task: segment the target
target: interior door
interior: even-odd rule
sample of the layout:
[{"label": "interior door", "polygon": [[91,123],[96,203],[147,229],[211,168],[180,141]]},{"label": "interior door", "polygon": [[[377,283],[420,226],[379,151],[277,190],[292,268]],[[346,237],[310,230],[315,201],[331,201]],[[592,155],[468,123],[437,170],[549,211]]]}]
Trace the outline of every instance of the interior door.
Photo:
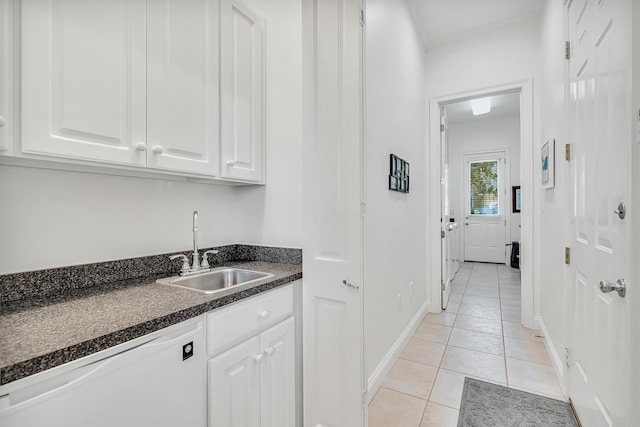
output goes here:
[{"label": "interior door", "polygon": [[304,312],[304,426],[363,426],[363,336],[362,291],[363,263],[361,202],[362,198],[362,98],[362,29],[360,24],[361,0],[304,0],[303,5],[303,57],[305,76],[304,99],[304,201],[303,268],[305,273],[303,290]]},{"label": "interior door", "polygon": [[504,181],[506,158],[504,152],[490,152],[479,154],[468,154],[464,156],[465,170],[464,174],[465,200],[464,257],[465,261],[505,263],[506,248],[505,244],[506,222],[505,186]]},{"label": "interior door", "polygon": [[630,204],[631,147],[632,143],[630,83],[631,65],[631,0],[607,0],[598,2],[569,1],[567,13],[572,51],[569,68],[570,99],[570,141],[572,149],[571,171],[572,181],[570,187],[574,192],[573,203],[570,275],[571,279],[570,364],[568,371],[569,394],[584,426],[635,426],[638,421],[630,418],[629,394],[631,390],[630,347],[630,308],[628,299],[611,288],[622,279],[630,279],[631,226],[629,218],[614,212],[621,203]]},{"label": "interior door", "polygon": [[441,151],[441,283],[442,289],[441,308],[446,309],[451,291],[450,287],[451,267],[451,238],[450,215],[449,158],[448,154],[447,123],[446,111],[444,107],[440,107],[441,127],[440,125]]}]

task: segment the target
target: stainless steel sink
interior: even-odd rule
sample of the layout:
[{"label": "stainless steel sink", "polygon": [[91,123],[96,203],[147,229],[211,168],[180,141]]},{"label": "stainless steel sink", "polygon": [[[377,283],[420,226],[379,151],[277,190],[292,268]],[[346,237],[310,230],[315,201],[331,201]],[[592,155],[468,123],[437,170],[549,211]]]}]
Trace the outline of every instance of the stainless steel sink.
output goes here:
[{"label": "stainless steel sink", "polygon": [[241,285],[268,278],[273,277],[273,274],[241,269],[225,267],[218,267],[204,273],[191,276],[182,277],[178,276],[160,279],[155,282],[166,285],[176,286],[204,293],[212,293],[236,286]]}]

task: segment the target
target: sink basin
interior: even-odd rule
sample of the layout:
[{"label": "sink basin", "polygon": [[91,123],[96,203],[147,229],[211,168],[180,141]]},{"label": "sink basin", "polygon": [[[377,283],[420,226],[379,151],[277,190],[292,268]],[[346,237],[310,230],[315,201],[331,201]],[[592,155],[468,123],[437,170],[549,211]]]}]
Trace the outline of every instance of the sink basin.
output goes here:
[{"label": "sink basin", "polygon": [[273,274],[242,269],[223,267],[217,267],[205,273],[182,277],[178,276],[160,279],[156,281],[157,283],[185,288],[204,293],[212,293],[236,286],[245,284],[267,278],[273,277]]}]

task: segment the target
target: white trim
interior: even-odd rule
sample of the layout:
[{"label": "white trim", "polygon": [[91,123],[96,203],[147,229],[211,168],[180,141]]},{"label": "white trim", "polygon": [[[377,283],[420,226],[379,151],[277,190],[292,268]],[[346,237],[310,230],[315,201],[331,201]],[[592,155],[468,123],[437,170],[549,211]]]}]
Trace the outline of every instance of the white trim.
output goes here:
[{"label": "white trim", "polygon": [[544,322],[540,316],[535,316],[534,319],[536,321],[543,336],[543,341],[553,369],[559,382],[562,391],[565,398],[568,398],[567,379],[562,358],[553,344]]},{"label": "white trim", "polygon": [[[430,285],[432,301],[440,292],[440,257],[435,254],[440,254],[440,197],[436,197],[440,192],[440,105],[501,93],[520,92],[520,141],[521,171],[522,204],[521,221],[522,227],[520,241],[522,284],[522,325],[528,328],[535,328],[534,311],[533,263],[536,255],[533,228],[533,215],[534,211],[533,198],[534,187],[533,181],[534,137],[533,106],[533,78],[470,91],[429,98],[429,138],[426,163],[431,171],[427,184],[430,203],[427,227],[427,238],[430,260],[427,266],[427,275]],[[440,313],[440,307],[430,306],[431,311]]]},{"label": "white trim", "polygon": [[392,346],[373,372],[368,379],[367,389],[364,398],[364,403],[366,409],[382,384],[387,375],[395,363],[427,313],[432,301],[426,301],[417,312],[411,321]]}]

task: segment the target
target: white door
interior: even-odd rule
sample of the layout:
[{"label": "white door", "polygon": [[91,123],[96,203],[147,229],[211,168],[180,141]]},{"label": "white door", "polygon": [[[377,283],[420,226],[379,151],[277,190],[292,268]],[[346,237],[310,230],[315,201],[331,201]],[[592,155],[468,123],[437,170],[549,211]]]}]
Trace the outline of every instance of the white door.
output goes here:
[{"label": "white door", "polygon": [[221,102],[222,106],[221,125],[221,176],[229,178],[260,182],[263,178],[264,112],[264,49],[263,19],[240,0],[221,0]]},{"label": "white door", "polygon": [[290,318],[262,333],[260,337],[264,359],[261,365],[261,427],[295,427],[295,398],[294,319]]},{"label": "white door", "polygon": [[599,2],[572,1],[567,8],[572,53],[569,68],[570,92],[570,138],[572,158],[569,164],[572,176],[569,188],[575,192],[573,201],[570,275],[572,279],[570,305],[571,317],[569,333],[570,343],[569,393],[584,426],[634,426],[639,422],[630,418],[630,405],[639,405],[629,401],[632,383],[630,354],[630,301],[615,291],[602,293],[598,284],[615,283],[620,279],[630,280],[629,286],[632,290],[638,283],[631,283],[630,272],[631,225],[628,216],[622,219],[614,212],[620,202],[630,205],[631,148],[632,144],[631,121],[631,0],[607,0]]},{"label": "white door", "polygon": [[147,146],[142,148],[147,149],[147,167],[212,175],[217,175],[219,171],[219,6],[218,0],[167,0],[147,2],[147,100]]},{"label": "white door", "polygon": [[264,356],[261,350],[259,337],[256,336],[215,357],[208,362],[209,376],[209,427],[245,427],[260,426],[260,380],[259,369]]},{"label": "white door", "polygon": [[449,220],[450,216],[449,171],[448,145],[447,134],[448,133],[446,112],[444,107],[440,107],[440,113],[441,121],[440,125],[441,161],[441,284],[442,288],[441,303],[441,308],[446,310],[451,290],[450,286],[451,268],[451,233],[452,229]]},{"label": "white door", "polygon": [[505,170],[505,152],[493,152],[489,153],[464,155],[464,176],[465,214],[464,245],[465,249],[464,256],[465,261],[472,261],[498,263],[505,263],[506,248],[505,244],[506,222],[505,202],[506,196],[504,180]]},{"label": "white door", "polygon": [[21,87],[22,117],[21,136],[23,150],[28,153],[52,155],[78,159],[145,166],[147,153],[135,149],[136,144],[146,142],[146,113],[145,2],[141,0],[58,0],[54,1],[26,0],[21,2]]},{"label": "white door", "polygon": [[303,291],[304,315],[304,426],[355,427],[363,425],[363,338],[362,291],[363,263],[361,203],[362,137],[361,89],[362,31],[360,24],[360,0],[304,0],[303,5],[304,114],[304,247],[303,269],[305,273]]}]

